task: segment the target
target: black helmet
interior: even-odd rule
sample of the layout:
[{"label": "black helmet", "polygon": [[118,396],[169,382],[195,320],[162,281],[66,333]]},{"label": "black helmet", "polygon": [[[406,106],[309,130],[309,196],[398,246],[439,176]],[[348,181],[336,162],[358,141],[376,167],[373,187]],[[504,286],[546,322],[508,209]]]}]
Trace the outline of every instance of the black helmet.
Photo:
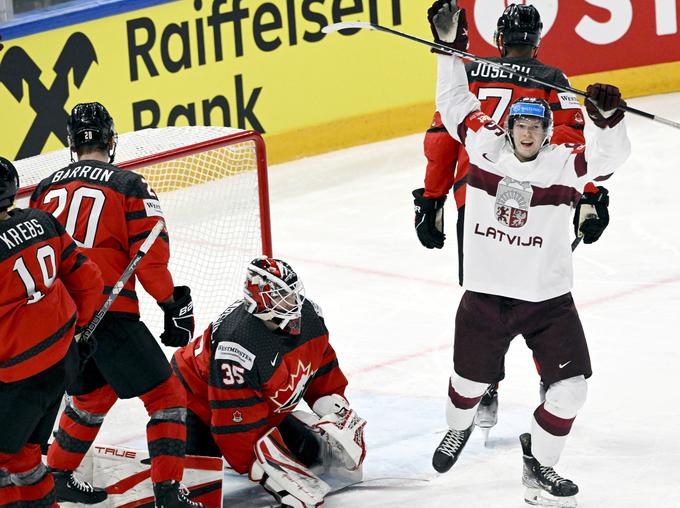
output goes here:
[{"label": "black helmet", "polygon": [[73,152],[84,146],[90,146],[106,150],[111,139],[115,138],[116,134],[113,119],[103,105],[97,102],[77,104],[73,109],[67,123],[67,130],[70,148]]},{"label": "black helmet", "polygon": [[9,160],[3,157],[0,157],[0,210],[6,210],[12,205],[19,188],[19,179],[17,170]]},{"label": "black helmet", "polygon": [[542,146],[549,144],[552,135],[553,127],[553,123],[552,112],[550,106],[545,100],[539,98],[523,97],[516,100],[511,106],[506,121],[506,132],[514,148],[514,141],[512,131],[515,121],[520,118],[537,118],[541,120],[545,134],[545,138]]},{"label": "black helmet", "polygon": [[511,4],[505,10],[498,20],[495,36],[498,46],[528,45],[534,48],[538,48],[540,43],[542,27],[543,27],[538,10],[532,5],[523,5]]}]

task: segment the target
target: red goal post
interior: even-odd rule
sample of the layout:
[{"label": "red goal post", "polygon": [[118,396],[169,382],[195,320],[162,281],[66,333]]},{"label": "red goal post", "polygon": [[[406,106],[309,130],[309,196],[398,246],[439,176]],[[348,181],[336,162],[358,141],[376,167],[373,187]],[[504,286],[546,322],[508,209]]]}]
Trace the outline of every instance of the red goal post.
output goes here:
[{"label": "red goal post", "polygon": [[[177,285],[189,285],[194,298],[197,334],[236,299],[241,297],[246,265],[253,257],[263,254],[272,255],[266,152],[263,138],[258,132],[220,127],[168,127],[127,133],[119,136],[115,164],[120,167],[141,173],[159,197],[168,228],[171,246],[170,270]],[[27,206],[28,199],[39,181],[70,162],[69,149],[62,149],[15,162],[22,185],[18,195],[18,206]],[[142,318],[156,336],[162,329],[162,314],[154,302],[137,284]]]}]

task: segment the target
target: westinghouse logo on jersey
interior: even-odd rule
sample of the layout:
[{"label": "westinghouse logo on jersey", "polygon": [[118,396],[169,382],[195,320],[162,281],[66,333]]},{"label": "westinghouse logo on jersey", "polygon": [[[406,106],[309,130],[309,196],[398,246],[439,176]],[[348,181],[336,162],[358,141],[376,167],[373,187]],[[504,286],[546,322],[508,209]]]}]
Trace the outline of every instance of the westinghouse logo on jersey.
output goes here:
[{"label": "westinghouse logo on jersey", "polygon": [[219,342],[215,351],[215,359],[220,360],[230,360],[238,363],[248,370],[252,369],[256,356],[250,351],[239,344],[234,342]]},{"label": "westinghouse logo on jersey", "polygon": [[[0,80],[18,103],[27,102],[35,113],[35,118],[14,159],[20,159],[40,154],[52,133],[66,146],[67,140],[66,125],[68,114],[64,108],[70,94],[69,85],[69,76],[72,75],[75,86],[80,88],[92,64],[98,61],[93,44],[87,36],[80,32],[76,32],[69,37],[50,72],[54,71],[55,76],[49,88],[39,79],[43,71],[21,46],[13,46],[7,50],[0,64]],[[24,94],[26,89],[28,93],[26,98]]]},{"label": "westinghouse logo on jersey", "polygon": [[531,184],[527,182],[520,182],[508,177],[504,177],[499,183],[497,189],[495,205],[495,214],[497,221],[506,226],[513,228],[521,228],[527,223],[529,210],[533,192]]}]

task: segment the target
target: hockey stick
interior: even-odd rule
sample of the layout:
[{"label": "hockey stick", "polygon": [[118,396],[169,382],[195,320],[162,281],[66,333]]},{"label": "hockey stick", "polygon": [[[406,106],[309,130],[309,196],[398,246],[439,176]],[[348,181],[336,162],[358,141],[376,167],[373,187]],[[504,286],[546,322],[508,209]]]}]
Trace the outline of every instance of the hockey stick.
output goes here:
[{"label": "hockey stick", "polygon": [[[548,82],[517,71],[503,65],[469,53],[436,43],[402,32],[376,24],[365,22],[341,22],[328,25],[322,28],[322,32],[327,33],[335,32],[346,29],[364,29],[380,31],[384,32],[416,42],[445,53],[456,55],[471,61],[483,63],[489,66],[548,87],[564,92],[569,92],[588,99],[587,93],[581,90],[568,86],[564,86]],[[620,105],[618,109],[679,129],[680,129],[680,122],[676,122],[626,105]]]},{"label": "hockey stick", "polygon": [[[165,225],[164,220],[159,220],[154,226],[147,237],[118,280],[114,285],[111,292],[82,333],[78,341],[85,343],[91,342],[91,338],[92,334],[106,313],[138,266],[161,232]],[[92,351],[82,362],[83,366],[91,355]]]}]

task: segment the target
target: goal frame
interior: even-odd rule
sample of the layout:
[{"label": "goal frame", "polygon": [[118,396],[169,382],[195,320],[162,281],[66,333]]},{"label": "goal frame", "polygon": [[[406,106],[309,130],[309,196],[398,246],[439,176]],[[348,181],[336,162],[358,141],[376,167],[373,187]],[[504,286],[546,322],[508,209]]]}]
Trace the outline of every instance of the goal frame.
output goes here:
[{"label": "goal frame", "polygon": [[[273,254],[272,247],[270,213],[268,183],[266,149],[264,141],[260,133],[252,130],[247,130],[241,132],[226,135],[184,146],[133,159],[115,165],[122,169],[133,170],[183,157],[205,152],[211,149],[247,142],[253,142],[255,146],[258,186],[262,253],[270,258]],[[31,185],[18,189],[17,198],[29,197],[38,185]]]}]

